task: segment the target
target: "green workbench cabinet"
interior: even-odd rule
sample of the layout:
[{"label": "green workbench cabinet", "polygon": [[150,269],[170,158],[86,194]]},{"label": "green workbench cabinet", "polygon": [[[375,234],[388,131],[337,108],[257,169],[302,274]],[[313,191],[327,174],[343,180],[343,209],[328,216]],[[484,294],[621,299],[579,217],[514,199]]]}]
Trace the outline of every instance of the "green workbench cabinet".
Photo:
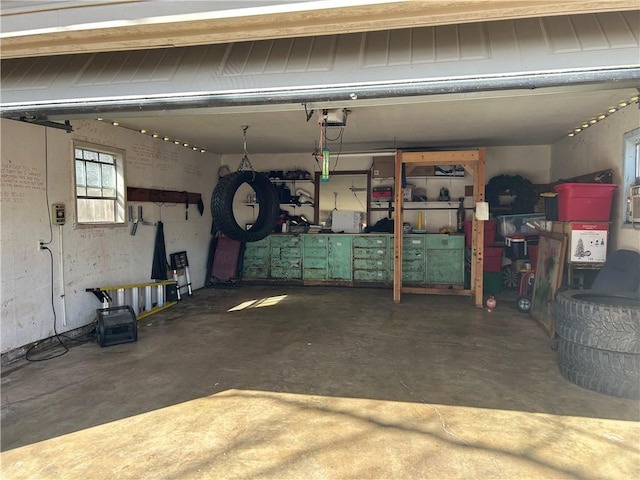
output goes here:
[{"label": "green workbench cabinet", "polygon": [[352,235],[339,235],[331,234],[329,235],[317,234],[303,236],[303,279],[313,281],[350,281],[352,278]]},{"label": "green workbench cabinet", "polygon": [[330,235],[328,238],[328,276],[329,280],[348,281],[352,280],[353,267],[352,266],[352,235]]},{"label": "green workbench cabinet", "polygon": [[[261,241],[246,243],[242,277],[248,280],[276,280],[307,281],[311,284],[326,282],[339,282],[345,284],[375,284],[388,287],[393,281],[393,236],[388,234],[313,234],[307,235],[275,234]],[[464,286],[464,235],[408,234],[403,236],[403,284],[410,286]]]},{"label": "green workbench cabinet", "polygon": [[268,237],[256,242],[249,242],[245,244],[242,274],[242,278],[248,280],[259,280],[269,278],[270,252],[270,237]]},{"label": "green workbench cabinet", "polygon": [[426,268],[426,283],[429,285],[449,285],[460,286],[464,285],[464,235],[442,235],[437,234],[426,236],[425,248]]},{"label": "green workbench cabinet", "polygon": [[270,235],[270,278],[275,279],[302,279],[302,257],[301,238],[297,235]]},{"label": "green workbench cabinet", "polygon": [[353,280],[360,283],[377,283],[386,284],[391,282],[392,278],[390,274],[389,261],[391,254],[389,245],[391,244],[389,235],[379,235],[370,234],[366,235],[355,235],[353,238]]},{"label": "green workbench cabinet", "polygon": [[320,281],[328,280],[328,240],[327,235],[320,235],[315,234],[311,235],[305,235],[302,237],[303,241],[303,280]]},{"label": "green workbench cabinet", "polygon": [[[412,285],[424,285],[425,281],[425,247],[426,235],[403,235],[402,277],[403,284]],[[393,257],[391,257],[391,267],[393,271]]]}]

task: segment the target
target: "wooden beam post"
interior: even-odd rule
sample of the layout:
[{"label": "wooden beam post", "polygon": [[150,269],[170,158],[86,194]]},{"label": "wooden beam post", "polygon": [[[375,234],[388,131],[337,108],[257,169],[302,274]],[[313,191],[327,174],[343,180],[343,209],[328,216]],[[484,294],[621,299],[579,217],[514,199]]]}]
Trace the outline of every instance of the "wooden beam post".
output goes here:
[{"label": "wooden beam post", "polygon": [[397,150],[395,160],[394,205],[394,269],[393,292],[393,301],[399,304],[401,299],[402,279],[402,266],[403,244],[403,215],[402,211],[403,207],[402,175],[403,155],[403,151]]},{"label": "wooden beam post", "polygon": [[[484,254],[484,221],[477,220],[474,213],[473,226],[472,249],[472,279],[475,302],[475,306],[479,308],[483,308],[483,276]],[[478,151],[479,155],[478,162],[475,169],[474,184],[474,202],[476,203],[485,201],[485,167],[486,163],[485,148],[480,148]]]}]

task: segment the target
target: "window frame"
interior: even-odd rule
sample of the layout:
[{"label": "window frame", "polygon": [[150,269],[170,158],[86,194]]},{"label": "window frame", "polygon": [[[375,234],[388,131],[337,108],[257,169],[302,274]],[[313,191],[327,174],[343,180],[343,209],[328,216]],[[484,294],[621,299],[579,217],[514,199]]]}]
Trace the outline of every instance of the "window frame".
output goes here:
[{"label": "window frame", "polygon": [[[122,226],[126,226],[126,184],[124,175],[125,151],[117,148],[75,140],[72,145],[73,177],[73,193],[76,217],[75,226],[83,228],[99,227]],[[115,175],[115,196],[105,196],[78,195],[78,183],[76,163],[76,149],[91,151],[100,154],[105,154],[114,157]],[[113,201],[114,213],[113,221],[80,221],[79,216],[80,207],[79,200],[85,199],[105,199]],[[87,162],[102,164],[107,162],[95,162],[83,158],[82,160]],[[101,189],[105,188],[101,181]]]},{"label": "window frame", "polygon": [[629,195],[631,186],[640,183],[640,126],[623,134],[623,151],[622,174],[622,192],[620,206],[621,224],[629,226],[632,225],[627,216],[627,199]]}]

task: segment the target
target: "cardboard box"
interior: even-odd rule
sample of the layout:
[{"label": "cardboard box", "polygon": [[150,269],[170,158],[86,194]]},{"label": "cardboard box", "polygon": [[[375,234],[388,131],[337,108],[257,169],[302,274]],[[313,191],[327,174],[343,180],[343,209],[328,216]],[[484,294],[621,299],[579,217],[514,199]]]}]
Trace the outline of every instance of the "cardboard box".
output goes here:
[{"label": "cardboard box", "polygon": [[553,231],[557,233],[562,233],[568,235],[568,249],[566,257],[568,263],[591,263],[595,264],[604,263],[607,257],[607,247],[609,224],[604,222],[553,222]]},{"label": "cardboard box", "polygon": [[356,233],[360,233],[361,229],[362,216],[360,212],[345,210],[334,210],[332,213],[332,219],[331,228],[332,232]]},{"label": "cardboard box", "polygon": [[373,164],[373,178],[393,178],[395,171],[395,157],[374,157]]}]

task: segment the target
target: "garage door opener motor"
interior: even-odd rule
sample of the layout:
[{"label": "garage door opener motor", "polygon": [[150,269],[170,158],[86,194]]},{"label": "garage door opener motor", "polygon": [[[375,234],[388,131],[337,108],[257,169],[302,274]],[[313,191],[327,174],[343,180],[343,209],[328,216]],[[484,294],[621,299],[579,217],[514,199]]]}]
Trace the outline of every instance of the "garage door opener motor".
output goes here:
[{"label": "garage door opener motor", "polygon": [[137,321],[136,316],[133,310],[129,305],[97,309],[96,311],[97,315],[96,336],[98,344],[103,347],[125,343],[137,342]]}]

